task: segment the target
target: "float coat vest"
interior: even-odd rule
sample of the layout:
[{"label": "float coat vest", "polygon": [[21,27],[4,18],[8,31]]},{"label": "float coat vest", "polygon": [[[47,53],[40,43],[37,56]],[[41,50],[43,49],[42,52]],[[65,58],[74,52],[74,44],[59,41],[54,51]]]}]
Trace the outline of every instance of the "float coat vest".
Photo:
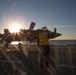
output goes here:
[{"label": "float coat vest", "polygon": [[48,32],[41,32],[39,35],[39,45],[48,45]]}]

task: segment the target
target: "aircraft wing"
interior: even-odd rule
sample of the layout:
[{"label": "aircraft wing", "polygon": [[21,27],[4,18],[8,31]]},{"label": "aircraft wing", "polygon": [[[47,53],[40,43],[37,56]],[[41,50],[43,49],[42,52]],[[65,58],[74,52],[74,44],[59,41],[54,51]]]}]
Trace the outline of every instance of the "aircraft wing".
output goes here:
[{"label": "aircraft wing", "polygon": [[[41,29],[39,29],[31,31],[32,36],[30,36],[34,38],[30,41],[32,42],[37,42],[37,39],[40,32],[41,34]],[[49,35],[49,39],[55,38],[61,36],[63,34],[57,33],[55,33],[51,31],[48,31]],[[35,39],[35,37],[36,37],[36,38]]]},{"label": "aircraft wing", "polygon": [[49,39],[55,38],[60,36],[63,35],[59,33],[55,33],[51,31],[49,31]]},{"label": "aircraft wing", "polygon": [[1,44],[4,40],[5,41],[9,43],[11,41],[11,37],[12,38],[10,33],[5,33],[7,34],[1,34],[0,37],[0,42]]},{"label": "aircraft wing", "polygon": [[11,43],[11,41],[21,41],[20,37],[19,37],[18,33],[5,33],[7,34],[2,34],[0,37],[0,43],[4,41],[9,42],[7,43]]},{"label": "aircraft wing", "polygon": [[[63,34],[57,33],[55,33],[51,31],[48,31],[49,35],[49,38],[55,38],[61,36]],[[38,36],[39,34],[40,32],[41,34],[41,29],[36,29],[38,30],[35,30],[31,32],[34,36]]]}]

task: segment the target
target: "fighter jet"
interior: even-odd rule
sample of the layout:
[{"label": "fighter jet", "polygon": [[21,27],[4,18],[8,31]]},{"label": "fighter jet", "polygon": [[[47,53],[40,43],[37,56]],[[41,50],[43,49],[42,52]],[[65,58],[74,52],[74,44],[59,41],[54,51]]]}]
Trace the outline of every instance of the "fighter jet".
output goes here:
[{"label": "fighter jet", "polygon": [[[4,29],[4,34],[0,34],[0,42],[2,42],[4,41],[8,43],[11,43],[12,41],[30,41],[30,42],[37,42],[37,39],[36,36],[38,36],[41,31],[41,29],[34,30],[34,27],[35,27],[36,23],[35,22],[31,22],[31,25],[30,25],[29,29],[26,30],[26,29],[20,29],[20,31],[15,33],[15,32],[14,33],[12,33],[8,29]],[[50,35],[50,38],[49,39],[55,38],[61,36],[62,34],[59,33],[56,33],[54,34],[55,33],[49,30],[48,31]],[[53,37],[51,35],[53,35]],[[54,35],[53,34],[54,34]]]}]

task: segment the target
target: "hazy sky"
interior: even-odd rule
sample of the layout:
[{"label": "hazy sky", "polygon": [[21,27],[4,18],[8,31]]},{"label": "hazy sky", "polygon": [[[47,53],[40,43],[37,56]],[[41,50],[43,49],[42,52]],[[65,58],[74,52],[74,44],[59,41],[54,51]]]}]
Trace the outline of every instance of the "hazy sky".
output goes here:
[{"label": "hazy sky", "polygon": [[57,39],[76,39],[76,0],[0,0],[0,32],[3,32],[3,29],[8,28],[10,28],[12,22],[19,22],[22,28],[28,29],[30,24],[32,21],[36,22],[36,24],[35,29],[40,28],[42,28],[42,26],[47,26],[49,30],[50,29],[52,32],[55,26],[56,28],[57,26],[57,32],[61,33],[63,35]]}]

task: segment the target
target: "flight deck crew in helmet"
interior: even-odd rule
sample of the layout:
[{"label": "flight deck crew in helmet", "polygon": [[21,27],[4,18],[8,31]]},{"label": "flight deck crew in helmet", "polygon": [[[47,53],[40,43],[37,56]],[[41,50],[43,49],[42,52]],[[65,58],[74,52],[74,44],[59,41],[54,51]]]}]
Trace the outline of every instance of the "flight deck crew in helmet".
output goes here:
[{"label": "flight deck crew in helmet", "polygon": [[[48,39],[49,41],[49,32],[47,28],[48,27],[42,27],[41,33],[39,33],[38,40],[38,42],[40,50],[40,67],[44,67],[44,63],[45,65],[45,66],[49,67],[49,55],[50,49]],[[54,30],[54,33],[56,33],[56,27]],[[52,35],[52,37],[53,37],[53,36]]]}]

